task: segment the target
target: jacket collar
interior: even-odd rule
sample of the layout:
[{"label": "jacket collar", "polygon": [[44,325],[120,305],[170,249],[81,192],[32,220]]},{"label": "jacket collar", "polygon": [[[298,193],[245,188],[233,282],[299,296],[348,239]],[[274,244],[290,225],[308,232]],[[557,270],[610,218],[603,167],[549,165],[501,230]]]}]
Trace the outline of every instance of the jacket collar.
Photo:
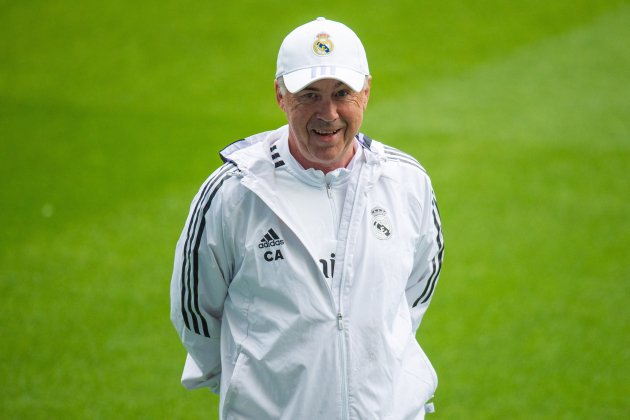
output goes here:
[{"label": "jacket collar", "polygon": [[[265,166],[271,166],[273,169],[287,164],[279,158],[274,147],[276,142],[284,136],[286,136],[288,131],[288,124],[277,129],[256,134],[234,142],[219,152],[221,159],[225,162],[234,162],[241,171],[248,172],[254,167],[264,162]],[[360,145],[365,149],[366,164],[376,164],[385,160],[385,156],[382,144],[374,140],[362,133],[358,133],[356,137]]]}]

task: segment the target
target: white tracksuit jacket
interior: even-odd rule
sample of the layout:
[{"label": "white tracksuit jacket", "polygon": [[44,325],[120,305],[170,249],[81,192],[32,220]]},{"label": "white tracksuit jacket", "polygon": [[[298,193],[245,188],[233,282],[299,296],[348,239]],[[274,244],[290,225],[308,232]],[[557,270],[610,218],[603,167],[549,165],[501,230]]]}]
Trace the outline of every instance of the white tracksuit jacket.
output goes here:
[{"label": "white tracksuit jacket", "polygon": [[188,388],[209,387],[220,396],[221,419],[380,419],[423,419],[424,407],[438,385],[435,372],[414,336],[432,297],[439,275],[444,251],[440,218],[430,180],[423,168],[412,157],[360,134],[356,137],[365,157],[357,175],[350,179],[339,223],[334,276],[326,280],[319,259],[309,250],[304,239],[318,236],[318,226],[306,225],[277,188],[277,173],[287,168],[277,152],[277,142],[287,134],[286,126],[275,131],[262,133],[232,144],[221,153],[225,163],[208,178],[191,204],[191,210],[176,249],[175,265],[171,286],[171,318],[188,353],[181,382]]}]

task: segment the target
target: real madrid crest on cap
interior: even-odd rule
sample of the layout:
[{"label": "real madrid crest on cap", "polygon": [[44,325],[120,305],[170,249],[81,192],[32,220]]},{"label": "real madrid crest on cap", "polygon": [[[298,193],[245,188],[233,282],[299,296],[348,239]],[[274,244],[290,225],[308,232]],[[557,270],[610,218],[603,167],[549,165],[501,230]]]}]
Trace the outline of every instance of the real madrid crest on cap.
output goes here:
[{"label": "real madrid crest on cap", "polygon": [[334,45],[330,39],[330,35],[326,33],[318,33],[315,41],[313,44],[313,51],[316,55],[321,56],[326,56],[330,54],[334,50]]},{"label": "real madrid crest on cap", "polygon": [[376,207],[371,210],[372,220],[371,218],[372,230],[377,239],[386,240],[392,237],[392,224],[386,212],[382,207]]}]

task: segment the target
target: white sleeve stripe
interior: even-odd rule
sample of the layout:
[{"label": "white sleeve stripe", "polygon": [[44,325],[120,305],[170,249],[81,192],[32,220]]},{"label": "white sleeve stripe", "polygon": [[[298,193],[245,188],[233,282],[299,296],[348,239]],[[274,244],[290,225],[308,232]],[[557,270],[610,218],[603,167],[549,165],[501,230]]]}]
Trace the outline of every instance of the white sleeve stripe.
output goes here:
[{"label": "white sleeve stripe", "polygon": [[[205,215],[209,209],[213,199],[227,177],[227,172],[234,167],[234,163],[226,163],[208,180],[204,186],[189,220],[186,240],[184,245],[181,278],[181,310],[185,325],[190,330],[200,334],[210,337],[207,320],[203,316],[199,307],[198,279],[198,252],[203,232],[205,228]],[[201,330],[199,324],[201,322]]]},{"label": "white sleeve stripe", "polygon": [[384,145],[385,154],[389,157],[404,163],[406,163],[417,168],[426,173],[426,171],[422,165],[412,156],[390,146]]}]

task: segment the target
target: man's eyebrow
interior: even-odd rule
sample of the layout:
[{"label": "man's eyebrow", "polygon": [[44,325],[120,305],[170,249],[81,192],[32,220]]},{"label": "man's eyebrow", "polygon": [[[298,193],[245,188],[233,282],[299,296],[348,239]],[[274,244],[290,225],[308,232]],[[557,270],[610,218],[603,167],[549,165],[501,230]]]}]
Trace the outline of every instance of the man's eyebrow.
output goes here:
[{"label": "man's eyebrow", "polygon": [[339,89],[337,88],[343,87],[352,90],[347,84],[341,81],[339,81],[335,84],[334,89]]}]

